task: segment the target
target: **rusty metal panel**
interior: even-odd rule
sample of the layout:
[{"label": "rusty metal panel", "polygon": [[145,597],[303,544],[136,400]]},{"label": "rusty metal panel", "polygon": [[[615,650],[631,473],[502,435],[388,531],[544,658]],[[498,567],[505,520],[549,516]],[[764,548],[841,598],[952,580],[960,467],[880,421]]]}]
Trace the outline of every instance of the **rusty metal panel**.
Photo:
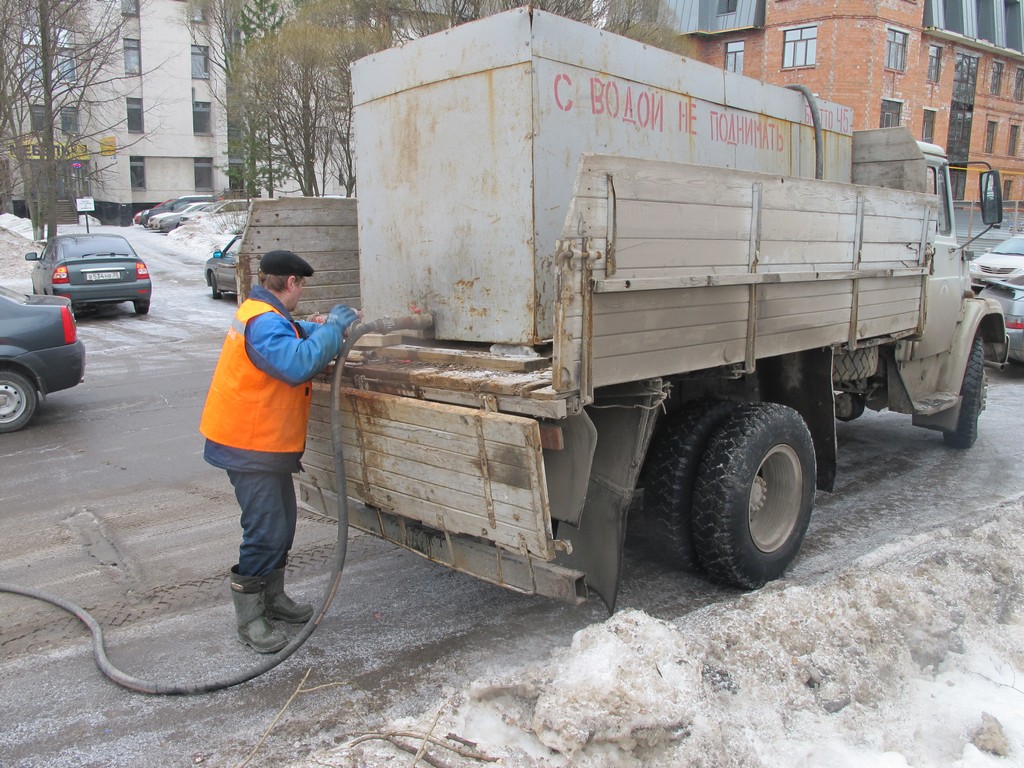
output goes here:
[{"label": "rusty metal panel", "polygon": [[[554,337],[556,310],[556,248],[566,217],[581,153],[598,152],[799,176],[813,174],[814,147],[807,107],[799,93],[749,79],[540,11],[518,8],[366,58],[353,66],[363,300],[368,316],[403,315],[412,304],[432,312],[438,339],[494,343],[539,343]],[[826,178],[849,180],[852,113],[848,108],[824,103]]]},{"label": "rusty metal panel", "polygon": [[[341,397],[345,466],[349,495],[369,505],[451,534],[476,536],[505,549],[551,560],[554,556],[549,505],[538,424],[533,419],[353,389],[343,389]],[[328,416],[311,420],[307,464],[317,465],[316,454],[330,455]],[[321,472],[316,480],[331,492],[335,491],[333,477]]]}]

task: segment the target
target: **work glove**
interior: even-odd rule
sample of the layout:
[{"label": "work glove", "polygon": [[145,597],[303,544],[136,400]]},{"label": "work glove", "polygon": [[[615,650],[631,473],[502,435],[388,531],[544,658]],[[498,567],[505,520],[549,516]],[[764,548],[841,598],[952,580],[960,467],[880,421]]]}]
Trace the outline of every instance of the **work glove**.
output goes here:
[{"label": "work glove", "polygon": [[342,304],[338,304],[331,309],[326,322],[335,323],[343,330],[347,329],[358,317],[357,312],[346,305]]}]

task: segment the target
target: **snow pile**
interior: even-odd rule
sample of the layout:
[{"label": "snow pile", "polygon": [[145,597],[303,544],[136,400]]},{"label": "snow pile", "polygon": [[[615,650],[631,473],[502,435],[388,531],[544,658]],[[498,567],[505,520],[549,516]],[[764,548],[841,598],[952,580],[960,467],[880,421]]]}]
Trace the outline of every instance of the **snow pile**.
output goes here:
[{"label": "snow pile", "polygon": [[211,221],[207,219],[200,220],[182,225],[169,232],[167,236],[168,240],[188,250],[204,254],[204,260],[210,256],[215,249],[226,247],[235,234],[226,233],[219,225],[217,221]]},{"label": "snow pile", "polygon": [[[524,669],[502,671],[459,692],[419,722],[395,723],[394,731],[429,731],[456,751],[431,745],[426,751],[448,766],[484,765],[469,750],[500,759],[491,765],[593,768],[675,766],[894,768],[901,766],[1002,766],[1024,762],[1024,629],[1024,508],[1019,500],[1000,508],[988,522],[959,530],[939,529],[877,551],[848,569],[807,584],[778,583],[666,623],[631,609],[579,632],[562,655]],[[383,766],[397,759],[394,747],[375,739],[318,754],[302,765]],[[423,742],[404,738],[414,750]]]},{"label": "snow pile", "polygon": [[24,261],[24,254],[34,250],[39,250],[33,242],[31,222],[8,213],[1,213],[0,218],[0,283],[5,283],[16,279],[29,278],[31,271],[31,263]]}]

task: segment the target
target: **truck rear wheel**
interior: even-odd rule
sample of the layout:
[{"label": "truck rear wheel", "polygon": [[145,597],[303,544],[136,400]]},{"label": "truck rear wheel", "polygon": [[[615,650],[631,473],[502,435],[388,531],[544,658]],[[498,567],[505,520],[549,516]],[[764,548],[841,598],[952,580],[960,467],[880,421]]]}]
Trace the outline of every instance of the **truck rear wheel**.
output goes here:
[{"label": "truck rear wheel", "polygon": [[747,588],[758,588],[781,575],[796,556],[808,526],[814,496],[816,464],[812,438],[802,417],[792,408],[772,403],[746,403],[736,408],[709,441],[696,482],[693,504],[693,534],[696,551],[703,567],[716,580]]},{"label": "truck rear wheel", "polygon": [[642,481],[644,489],[643,518],[637,537],[658,558],[681,570],[698,571],[700,566],[692,539],[691,509],[694,487],[701,459],[709,439],[736,406],[732,401],[702,401],[685,406],[681,411],[665,416],[659,423],[649,450]]},{"label": "truck rear wheel", "polygon": [[960,392],[961,398],[960,410],[955,431],[943,432],[944,441],[949,446],[959,449],[970,449],[975,442],[978,434],[978,419],[984,407],[985,391],[986,385],[984,363],[984,347],[982,339],[976,336],[973,341]]}]

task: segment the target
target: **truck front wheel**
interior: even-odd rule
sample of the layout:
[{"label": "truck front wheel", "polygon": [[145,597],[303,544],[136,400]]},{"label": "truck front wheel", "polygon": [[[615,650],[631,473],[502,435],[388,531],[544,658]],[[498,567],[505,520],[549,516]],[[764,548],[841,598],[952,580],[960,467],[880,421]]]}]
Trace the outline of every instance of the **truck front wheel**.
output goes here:
[{"label": "truck front wheel", "polygon": [[959,414],[955,430],[943,433],[944,442],[949,446],[960,449],[968,449],[972,447],[978,435],[978,419],[984,407],[986,385],[984,363],[984,346],[981,337],[976,336],[973,341],[960,392],[961,402]]},{"label": "truck front wheel", "polygon": [[701,464],[694,493],[692,526],[696,552],[707,573],[716,580],[746,588],[758,588],[781,575],[798,553],[809,522],[814,495],[816,465],[812,438],[804,421],[794,409],[774,403],[747,403],[738,407],[710,439]]}]

